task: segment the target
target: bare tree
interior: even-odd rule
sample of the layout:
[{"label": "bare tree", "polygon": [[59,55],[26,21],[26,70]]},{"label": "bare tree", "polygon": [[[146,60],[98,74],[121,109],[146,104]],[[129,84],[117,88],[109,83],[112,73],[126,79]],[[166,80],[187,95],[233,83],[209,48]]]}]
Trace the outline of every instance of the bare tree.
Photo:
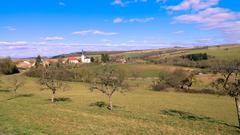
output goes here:
[{"label": "bare tree", "polygon": [[42,75],[40,79],[40,84],[42,87],[41,89],[43,90],[47,89],[52,91],[51,103],[52,102],[56,101],[55,100],[55,95],[58,90],[65,90],[67,87],[66,82],[65,84],[62,80],[61,82],[62,78],[59,78],[59,72],[55,72],[55,70],[50,68],[43,68],[42,71]]},{"label": "bare tree", "polygon": [[2,82],[1,73],[0,75],[0,88],[2,88],[2,87],[1,84],[2,86]]},{"label": "bare tree", "polygon": [[195,74],[192,72],[193,73],[189,73],[191,74],[186,77],[186,78],[181,81],[181,87],[179,88],[184,89],[186,86],[188,91],[192,86],[194,82],[196,82]]},{"label": "bare tree", "polygon": [[212,87],[213,86],[218,89],[222,90],[222,93],[225,94],[230,95],[228,96],[234,97],[236,106],[238,119],[239,125],[240,128],[240,61],[233,61],[229,63],[222,63],[213,67],[213,71],[216,73],[219,73],[224,77],[220,78],[219,78],[212,83]]},{"label": "bare tree", "polygon": [[9,80],[9,88],[14,92],[15,96],[19,88],[23,87],[25,84],[25,79],[23,78],[18,77],[14,77],[14,78]]},{"label": "bare tree", "polygon": [[108,104],[108,109],[111,110],[113,109],[112,97],[115,92],[117,91],[121,92],[125,92],[129,90],[128,87],[128,85],[124,82],[125,78],[125,75],[123,71],[106,65],[107,66],[104,66],[103,70],[99,72],[96,76],[95,82],[94,80],[90,88],[90,90],[97,90],[108,96],[109,106]]}]

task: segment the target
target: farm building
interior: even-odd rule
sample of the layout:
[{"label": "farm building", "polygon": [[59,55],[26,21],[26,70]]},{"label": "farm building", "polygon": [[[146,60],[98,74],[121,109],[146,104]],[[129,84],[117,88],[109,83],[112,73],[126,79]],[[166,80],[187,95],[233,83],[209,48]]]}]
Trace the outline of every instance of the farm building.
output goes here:
[{"label": "farm building", "polygon": [[75,57],[69,57],[67,60],[67,62],[71,64],[75,64],[79,63],[79,59]]},{"label": "farm building", "polygon": [[34,66],[34,63],[32,63],[28,61],[20,61],[22,62],[18,62],[16,66],[21,69],[26,69],[30,68]]}]

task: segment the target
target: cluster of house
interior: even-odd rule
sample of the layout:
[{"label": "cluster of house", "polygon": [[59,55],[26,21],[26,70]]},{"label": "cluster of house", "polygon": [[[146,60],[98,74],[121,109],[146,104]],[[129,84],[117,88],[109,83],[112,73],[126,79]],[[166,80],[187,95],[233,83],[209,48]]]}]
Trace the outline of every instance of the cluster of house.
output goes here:
[{"label": "cluster of house", "polygon": [[[62,63],[65,64],[69,63],[70,64],[86,63],[91,63],[91,58],[90,58],[85,55],[84,56],[83,50],[81,55],[79,59],[79,57],[69,57],[63,60]],[[32,67],[35,67],[36,61],[34,60],[25,60],[17,62],[17,67],[21,69],[28,69]],[[53,62],[58,62],[58,60],[56,59],[51,59],[43,60],[42,58],[42,62],[43,66],[51,65],[49,64]]]},{"label": "cluster of house", "polygon": [[[70,57],[63,59],[62,63],[65,64],[79,64],[84,63],[82,64],[91,63],[91,61],[92,63],[91,58],[90,58],[85,55],[83,51],[82,52],[82,53],[80,57]],[[22,60],[17,62],[17,67],[21,69],[28,69],[36,66],[36,60]],[[111,62],[113,62],[121,64],[125,64],[127,61],[124,56],[116,56],[111,58]],[[42,58],[41,63],[44,67],[51,65],[50,64],[50,63],[54,63],[59,62],[58,59],[45,59],[43,60]]]},{"label": "cluster of house", "polygon": [[82,54],[80,58],[80,59],[76,57],[70,57],[68,58],[64,61],[62,62],[65,63],[75,64],[82,63],[91,63],[91,58],[89,58],[85,56],[83,51],[82,50]]}]

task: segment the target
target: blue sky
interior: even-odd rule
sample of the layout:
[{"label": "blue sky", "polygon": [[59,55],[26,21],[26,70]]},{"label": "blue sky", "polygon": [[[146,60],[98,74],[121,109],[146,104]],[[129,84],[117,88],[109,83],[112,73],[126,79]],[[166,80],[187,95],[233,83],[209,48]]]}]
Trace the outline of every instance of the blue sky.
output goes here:
[{"label": "blue sky", "polygon": [[29,57],[38,55],[49,56],[79,51],[83,49],[87,51],[114,50],[124,50],[147,49],[181,46],[188,47],[219,44],[236,43],[240,42],[240,0],[1,0],[0,9],[0,57],[4,57],[8,56],[15,57]]}]

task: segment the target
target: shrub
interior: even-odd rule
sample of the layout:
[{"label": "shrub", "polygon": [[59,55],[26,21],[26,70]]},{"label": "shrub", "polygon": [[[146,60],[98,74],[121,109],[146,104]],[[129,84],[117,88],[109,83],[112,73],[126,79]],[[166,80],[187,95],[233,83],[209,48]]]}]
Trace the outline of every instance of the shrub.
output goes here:
[{"label": "shrub", "polygon": [[192,61],[199,61],[204,60],[208,60],[208,56],[207,53],[199,53],[195,54],[189,54],[181,57],[186,58]]},{"label": "shrub", "polygon": [[[66,81],[72,81],[76,80],[74,78],[74,73],[65,69],[61,68],[57,68],[49,67],[50,68],[53,73],[54,71],[55,77],[55,79]],[[33,68],[31,69],[25,73],[27,76],[32,77],[36,77],[38,78],[42,76],[43,70],[45,68]]]},{"label": "shrub", "polygon": [[13,63],[13,62],[10,58],[6,58],[4,59],[0,59],[0,73],[7,75],[18,73],[19,73],[19,71],[15,63]]},{"label": "shrub", "polygon": [[101,54],[101,61],[104,63],[106,63],[110,61],[109,55],[107,54]]},{"label": "shrub", "polygon": [[92,71],[91,73],[88,69],[82,69],[76,72],[74,70],[75,76],[75,80],[79,80],[78,81],[90,83],[93,79],[95,75]]},{"label": "shrub", "polygon": [[166,84],[174,88],[182,88],[183,83],[183,79],[184,80],[188,77],[188,73],[187,75],[186,71],[182,70],[176,70],[172,73],[167,75],[164,80],[165,80]]},{"label": "shrub", "polygon": [[177,90],[180,89],[185,89],[186,86],[187,88],[187,90],[191,87],[194,80],[194,73],[192,73],[190,74],[183,70],[176,70],[172,73],[168,73],[160,74],[159,77],[158,81],[154,81],[152,85],[151,86],[152,89],[156,91],[162,91],[169,87],[176,88]]},{"label": "shrub", "polygon": [[170,87],[164,83],[160,81],[154,81],[152,85],[151,86],[152,90],[157,91],[166,91],[166,88]]}]

